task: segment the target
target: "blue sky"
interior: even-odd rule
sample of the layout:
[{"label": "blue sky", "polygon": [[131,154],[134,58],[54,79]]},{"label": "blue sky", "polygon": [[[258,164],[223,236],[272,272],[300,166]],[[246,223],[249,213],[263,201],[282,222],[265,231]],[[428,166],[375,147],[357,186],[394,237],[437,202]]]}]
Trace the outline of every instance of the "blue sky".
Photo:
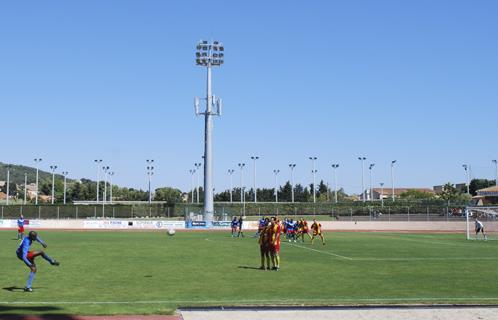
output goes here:
[{"label": "blue sky", "polygon": [[186,190],[191,186],[188,171],[203,155],[203,120],[194,116],[193,97],[205,95],[205,70],[194,64],[195,43],[200,39],[218,39],[226,45],[226,65],[213,71],[213,92],[224,99],[224,115],[214,124],[215,188],[219,191],[228,187],[227,170],[240,162],[247,162],[246,182],[252,186],[250,155],[258,155],[258,185],[273,186],[273,169],[281,169],[280,182],[289,178],[288,163],[296,163],[296,181],[308,184],[312,178],[309,156],[317,156],[318,178],[331,182],[331,163],[339,163],[339,184],[349,192],[360,192],[361,178],[360,155],[368,157],[367,163],[376,163],[373,173],[375,186],[382,181],[390,185],[389,162],[397,158],[396,180],[397,186],[422,187],[466,180],[462,163],[470,163],[474,177],[494,178],[492,159],[497,159],[498,88],[498,1],[145,1],[87,1],[3,2],[0,6],[0,106],[4,134],[0,161],[31,165],[34,157],[42,157],[44,169],[54,163],[75,178],[96,176],[93,159],[101,158],[116,171],[115,182],[123,186],[146,187],[145,159],[156,159],[154,186],[174,186]]}]

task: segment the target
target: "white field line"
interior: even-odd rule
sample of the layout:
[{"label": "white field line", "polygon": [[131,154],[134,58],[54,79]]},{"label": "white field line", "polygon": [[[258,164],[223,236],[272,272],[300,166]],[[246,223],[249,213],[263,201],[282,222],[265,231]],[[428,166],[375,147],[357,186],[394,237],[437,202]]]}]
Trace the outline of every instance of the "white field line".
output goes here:
[{"label": "white field line", "polygon": [[423,238],[419,239],[409,238],[392,234],[389,235],[382,235],[381,237],[390,239],[399,240],[421,243],[427,243],[431,244],[444,245],[462,247],[469,247],[469,245],[473,245],[470,243],[455,243],[436,241],[428,241],[423,239],[427,239],[428,238]]},{"label": "white field line", "polygon": [[244,305],[259,304],[263,305],[278,304],[288,305],[304,303],[330,303],[351,302],[360,303],[383,302],[411,302],[456,301],[498,301],[498,297],[408,297],[406,298],[342,298],[320,299],[271,299],[273,300],[263,299],[233,300],[156,300],[134,301],[0,301],[0,305],[37,305],[64,305],[68,304],[81,305],[99,305],[128,304],[132,305],[139,304],[190,304],[194,305],[199,304],[225,304]]},{"label": "white field line", "polygon": [[357,261],[468,261],[477,261],[488,260],[492,261],[494,260],[498,260],[498,257],[444,257],[440,258],[436,257],[410,257],[402,258],[404,257],[396,258],[377,258],[373,257],[371,258],[352,258],[352,260]]},{"label": "white field line", "polygon": [[323,251],[312,248],[301,246],[300,246],[296,244],[285,242],[281,242],[290,245],[294,247],[295,247],[312,251],[328,255],[333,256],[344,259],[349,260],[354,260],[353,258],[341,255],[335,254],[331,252],[327,251]]}]

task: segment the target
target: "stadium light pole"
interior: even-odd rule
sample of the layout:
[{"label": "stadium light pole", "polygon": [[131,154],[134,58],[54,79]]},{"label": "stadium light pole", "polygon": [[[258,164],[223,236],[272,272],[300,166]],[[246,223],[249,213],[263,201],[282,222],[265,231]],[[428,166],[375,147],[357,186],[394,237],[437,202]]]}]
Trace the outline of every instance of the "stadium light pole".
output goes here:
[{"label": "stadium light pole", "polygon": [[23,204],[26,205],[27,201],[27,173],[25,173],[24,176],[24,197]]},{"label": "stadium light pole", "polygon": [[9,165],[7,165],[7,180],[6,193],[7,191],[6,198],[6,205],[9,205],[10,186],[10,170],[11,166]]},{"label": "stadium light pole", "polygon": [[294,203],[294,169],[296,166],[296,164],[289,164],[289,166],[291,170],[291,202]]},{"label": "stadium light pole", "polygon": [[464,164],[462,166],[464,169],[466,173],[467,185],[467,194],[471,195],[470,194],[470,165]]},{"label": "stadium light pole", "polygon": [[230,180],[230,203],[234,202],[233,201],[233,173],[236,171],[232,169],[229,169],[228,172]]},{"label": "stadium light pole", "polygon": [[66,205],[66,194],[67,188],[66,190],[67,184],[67,177],[68,173],[67,171],[63,171],[62,174],[64,178],[64,182],[63,195],[63,204]]},{"label": "stadium light pole", "polygon": [[109,177],[110,193],[110,204],[113,204],[113,190],[112,177],[114,176],[115,172],[110,172],[108,173]]},{"label": "stadium light pole", "polygon": [[55,171],[57,168],[57,166],[55,165],[51,165],[50,168],[52,171],[52,186],[51,199],[51,203],[53,206],[55,199]]},{"label": "stadium light pole", "polygon": [[190,169],[189,172],[191,176],[191,202],[193,205],[194,201],[194,180],[193,176],[196,171],[195,169]]},{"label": "stadium light pole", "polygon": [[495,185],[498,186],[498,161],[496,160],[492,160],[492,161],[495,165]]},{"label": "stadium light pole", "polygon": [[100,168],[100,164],[101,164],[103,160],[101,159],[95,159],[94,161],[96,164],[97,170],[96,193],[96,199],[97,205],[99,202],[99,192]]},{"label": "stadium light pole", "polygon": [[43,160],[40,158],[36,158],[34,159],[36,166],[36,188],[35,201],[35,205],[38,205],[38,193],[39,187],[39,163]]},{"label": "stadium light pole", "polygon": [[[217,41],[210,42],[201,40],[197,43],[196,50],[196,65],[207,68],[207,81],[206,108],[204,112],[199,112],[200,99],[196,97],[194,102],[196,115],[205,115],[205,121],[204,156],[204,210],[206,226],[210,227],[212,223],[214,211],[214,199],[212,169],[213,165],[212,160],[212,138],[213,116],[221,116],[222,102],[220,98],[212,95],[211,80],[211,67],[221,66],[224,62],[224,48],[223,44]],[[216,107],[216,112],[212,109]]]},{"label": "stadium light pole", "polygon": [[197,173],[197,179],[196,194],[197,198],[196,201],[198,205],[200,202],[199,190],[200,186],[200,171],[201,163],[194,163],[195,169]]},{"label": "stadium light pole", "polygon": [[337,184],[337,178],[336,171],[339,166],[339,164],[332,164],[334,180],[334,186],[335,192],[334,190],[335,203],[338,203]]},{"label": "stadium light pole", "polygon": [[309,161],[310,159],[312,161],[312,165],[313,183],[313,202],[316,203],[316,175],[317,171],[315,168],[315,162],[317,159],[317,157],[313,156],[314,157],[309,157]]},{"label": "stadium light pole", "polygon": [[381,189],[381,197],[380,195],[381,201],[381,207],[384,207],[384,199],[383,195],[384,187],[384,183],[382,182],[380,183]]},{"label": "stadium light pole", "polygon": [[274,170],[273,171],[275,175],[275,202],[278,203],[278,175],[280,171],[281,170],[276,169]]},{"label": "stadium light pole", "polygon": [[243,203],[244,201],[245,196],[244,193],[245,193],[243,189],[243,170],[245,166],[245,163],[239,163],[238,165],[240,169],[240,191],[241,195],[240,198],[240,202]]},{"label": "stadium light pole", "polygon": [[103,166],[102,169],[104,173],[104,190],[102,200],[103,200],[103,204],[104,206],[107,200],[107,173],[110,168],[109,166]]},{"label": "stadium light pole", "polygon": [[254,196],[254,203],[257,203],[257,195],[256,178],[256,162],[259,158],[259,156],[251,156],[251,158],[253,161],[253,178]]},{"label": "stadium light pole", "polygon": [[149,205],[151,204],[152,200],[151,185],[151,181],[152,177],[154,174],[154,168],[153,163],[154,165],[154,160],[152,159],[148,159],[146,160],[147,168],[146,166],[147,171],[148,181],[148,191],[149,195],[148,200]]},{"label": "stadium light pole", "polygon": [[361,186],[362,190],[361,191],[362,197],[362,201],[365,202],[366,202],[365,196],[364,179],[364,162],[366,159],[366,157],[358,157],[358,161],[359,159],[361,162]]},{"label": "stadium light pole", "polygon": [[395,200],[395,195],[394,178],[394,164],[398,161],[396,160],[392,160],[391,163],[391,177],[392,199],[393,203]]},{"label": "stadium light pole", "polygon": [[373,195],[372,178],[372,170],[375,165],[375,163],[373,163],[369,165],[369,182],[370,186],[369,195],[370,202],[374,201],[373,200]]}]

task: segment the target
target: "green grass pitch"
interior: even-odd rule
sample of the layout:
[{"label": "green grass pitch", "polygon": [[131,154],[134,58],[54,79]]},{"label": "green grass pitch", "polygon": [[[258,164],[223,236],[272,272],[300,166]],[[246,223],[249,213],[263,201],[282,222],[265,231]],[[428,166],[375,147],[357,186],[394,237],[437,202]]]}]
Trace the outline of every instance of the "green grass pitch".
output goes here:
[{"label": "green grass pitch", "polygon": [[113,314],[167,314],[182,306],[314,305],[421,303],[498,304],[498,241],[467,241],[462,234],[329,233],[325,233],[327,244],[323,246],[317,242],[312,247],[307,239],[304,244],[283,243],[281,253],[281,272],[257,270],[260,262],[257,240],[253,238],[232,239],[228,232],[179,232],[171,238],[164,232],[78,232],[41,231],[40,235],[48,244],[47,252],[62,263],[60,267],[54,267],[37,257],[38,272],[33,287],[34,293],[25,293],[17,289],[24,287],[29,270],[15,255],[15,231],[0,231],[1,288],[0,295],[0,313],[27,314],[55,313],[72,315]]}]

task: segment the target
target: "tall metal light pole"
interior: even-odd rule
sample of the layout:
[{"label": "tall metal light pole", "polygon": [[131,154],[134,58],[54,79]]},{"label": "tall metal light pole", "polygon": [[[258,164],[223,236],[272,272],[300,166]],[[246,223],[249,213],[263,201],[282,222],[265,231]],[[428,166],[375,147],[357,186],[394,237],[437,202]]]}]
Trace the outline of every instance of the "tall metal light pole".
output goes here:
[{"label": "tall metal light pole", "polygon": [[467,194],[471,195],[470,194],[470,165],[464,164],[462,166],[466,172],[466,177],[467,181],[466,185],[467,189]]},{"label": "tall metal light pole", "polygon": [[104,190],[102,200],[103,198],[103,204],[104,206],[107,200],[107,176],[108,170],[111,168],[108,166],[103,166],[102,169],[104,173]]},{"label": "tall metal light pole", "polygon": [[115,172],[110,172],[108,173],[109,177],[110,193],[110,204],[113,204],[113,188],[112,177],[114,176]]},{"label": "tall metal light pole", "polygon": [[[224,48],[223,44],[217,41],[210,42],[206,41],[199,41],[196,47],[196,65],[202,66],[207,68],[207,81],[206,108],[204,112],[199,112],[200,99],[195,97],[195,107],[196,115],[205,115],[205,131],[204,166],[204,211],[206,224],[209,228],[212,224],[214,210],[214,199],[212,171],[213,164],[212,161],[212,129],[213,125],[212,116],[221,116],[222,103],[221,99],[212,95],[211,88],[211,67],[216,66],[221,66],[224,62]],[[217,111],[212,110],[215,106]]]},{"label": "tall metal light pole", "polygon": [[197,198],[196,201],[198,205],[200,202],[200,197],[199,193],[200,185],[200,168],[202,164],[200,163],[194,163],[195,169],[197,173],[197,179],[196,194]]},{"label": "tall metal light pole", "polygon": [[234,202],[233,201],[233,173],[236,171],[232,169],[229,169],[228,172],[230,179],[230,203]]},{"label": "tall metal light pole", "polygon": [[240,194],[241,192],[240,201],[242,203],[244,203],[245,193],[243,189],[243,170],[245,166],[245,163],[239,163],[238,165],[240,169]]},{"label": "tall metal light pole", "polygon": [[372,178],[372,170],[375,165],[375,163],[373,163],[369,165],[369,182],[370,186],[369,191],[369,198],[372,203],[373,200],[373,195]]},{"label": "tall metal light pole", "polygon": [[256,162],[259,158],[259,156],[251,156],[251,158],[253,161],[253,180],[254,198],[254,202],[257,203],[257,195],[256,178]]},{"label": "tall metal light pole", "polygon": [[291,202],[294,203],[294,169],[296,166],[296,164],[289,164],[289,166],[291,170]]},{"label": "tall metal light pole", "polygon": [[66,205],[66,195],[67,177],[68,173],[67,171],[63,171],[62,174],[64,178],[64,182],[63,195],[63,204]]},{"label": "tall metal light pole", "polygon": [[396,160],[392,160],[391,163],[391,177],[392,193],[392,200],[394,203],[395,199],[395,195],[394,178],[394,164],[398,161]]},{"label": "tall metal light pole", "polygon": [[273,171],[275,175],[275,202],[278,203],[278,175],[280,171],[281,170],[276,169],[274,170]]},{"label": "tall metal light pole", "polygon": [[6,201],[6,205],[9,205],[10,189],[10,170],[11,166],[9,165],[7,165],[7,180]]},{"label": "tall metal light pole", "polygon": [[27,173],[25,173],[24,176],[24,197],[23,204],[26,205],[27,201]]},{"label": "tall metal light pole", "polygon": [[384,207],[384,198],[383,194],[384,188],[384,183],[382,182],[380,183],[381,189],[381,196],[380,194],[381,202],[381,206]]},{"label": "tall metal light pole", "polygon": [[36,190],[35,201],[35,205],[38,205],[38,201],[39,185],[39,163],[43,160],[40,158],[35,158],[34,161],[36,164]]},{"label": "tall metal light pole", "polygon": [[101,164],[103,160],[101,159],[95,159],[94,162],[96,163],[97,173],[96,190],[96,199],[97,205],[99,202],[99,192],[100,174],[100,164]]},{"label": "tall metal light pole", "polygon": [[364,162],[366,159],[366,157],[358,157],[358,158],[361,162],[361,184],[362,192],[361,190],[362,197],[362,201],[364,202],[366,201],[365,197],[365,193],[364,180]]},{"label": "tall metal light pole", "polygon": [[152,200],[151,185],[151,181],[152,177],[154,174],[154,168],[153,163],[154,165],[154,160],[152,159],[147,159],[146,161],[147,165],[146,170],[147,168],[148,184],[148,189],[149,197],[148,201],[149,205],[151,204]]},{"label": "tall metal light pole", "polygon": [[55,171],[57,168],[57,166],[55,165],[51,165],[50,168],[52,171],[52,185],[51,200],[51,204],[54,204],[55,198]]},{"label": "tall metal light pole", "polygon": [[193,205],[194,201],[194,180],[193,176],[196,171],[195,169],[190,169],[189,172],[191,176],[191,202]]},{"label": "tall metal light pole", "polygon": [[317,157],[312,156],[314,157],[309,157],[309,158],[312,162],[312,166],[313,184],[313,202],[316,203],[316,175],[317,171],[315,168],[315,162],[317,159]]},{"label": "tall metal light pole", "polygon": [[336,171],[339,166],[339,164],[332,164],[333,172],[334,176],[334,180],[335,198],[335,203],[338,203],[337,188],[337,178]]},{"label": "tall metal light pole", "polygon": [[496,160],[492,160],[492,161],[495,165],[495,185],[498,186],[498,161]]}]

